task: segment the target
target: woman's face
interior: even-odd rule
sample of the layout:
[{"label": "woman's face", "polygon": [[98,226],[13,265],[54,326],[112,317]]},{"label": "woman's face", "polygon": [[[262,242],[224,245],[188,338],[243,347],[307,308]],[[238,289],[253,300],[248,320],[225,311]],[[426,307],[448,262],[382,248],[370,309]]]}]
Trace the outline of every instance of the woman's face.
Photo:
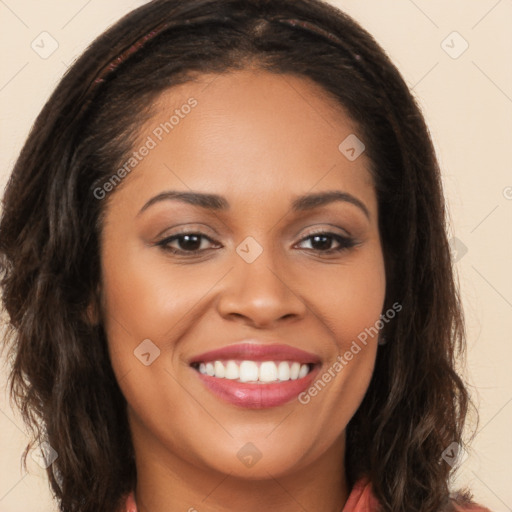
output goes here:
[{"label": "woman's face", "polygon": [[137,459],[157,460],[166,467],[195,468],[251,478],[285,475],[323,460],[337,466],[344,451],[344,429],[361,402],[372,375],[377,348],[377,336],[362,335],[380,319],[385,295],[385,271],[378,228],[377,201],[366,154],[355,138],[356,128],[347,115],[315,84],[303,78],[245,70],[224,75],[206,76],[168,90],[159,99],[155,115],[142,129],[131,160],[126,163],[123,184],[109,194],[102,240],[102,293],[105,323],[113,369],[128,403],[128,413]]}]

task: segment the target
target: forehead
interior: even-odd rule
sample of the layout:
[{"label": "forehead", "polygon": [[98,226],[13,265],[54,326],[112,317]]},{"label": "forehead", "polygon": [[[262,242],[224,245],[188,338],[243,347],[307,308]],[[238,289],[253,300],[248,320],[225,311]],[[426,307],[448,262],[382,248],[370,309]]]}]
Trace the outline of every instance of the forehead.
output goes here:
[{"label": "forehead", "polygon": [[367,157],[364,153],[354,161],[350,161],[340,150],[340,146],[347,137],[360,136],[356,125],[341,106],[315,82],[304,77],[253,70],[242,70],[220,75],[198,75],[193,80],[166,90],[153,104],[153,117],[141,127],[134,151],[149,142],[152,148],[140,161],[128,179],[139,194],[159,193],[162,187],[204,190],[224,195],[237,194],[265,197],[303,193],[315,187],[337,187],[370,191],[372,184]]}]

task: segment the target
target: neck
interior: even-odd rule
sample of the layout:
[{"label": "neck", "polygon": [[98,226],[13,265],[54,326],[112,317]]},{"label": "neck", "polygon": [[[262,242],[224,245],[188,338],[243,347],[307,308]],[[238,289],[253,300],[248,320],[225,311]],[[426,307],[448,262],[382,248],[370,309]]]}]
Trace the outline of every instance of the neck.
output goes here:
[{"label": "neck", "polygon": [[220,472],[199,464],[194,464],[170,452],[148,433],[137,432],[138,426],[132,424],[137,471],[137,482],[135,493],[138,512],[162,512],[177,511],[200,512],[230,512],[234,510],[244,510],[244,512],[260,512],[265,509],[275,512],[295,512],[299,510],[321,510],[325,512],[341,512],[349,494],[343,461],[344,457],[345,437],[343,436],[318,459],[312,463],[293,472],[288,472],[276,475],[266,470],[266,477],[250,479]]}]

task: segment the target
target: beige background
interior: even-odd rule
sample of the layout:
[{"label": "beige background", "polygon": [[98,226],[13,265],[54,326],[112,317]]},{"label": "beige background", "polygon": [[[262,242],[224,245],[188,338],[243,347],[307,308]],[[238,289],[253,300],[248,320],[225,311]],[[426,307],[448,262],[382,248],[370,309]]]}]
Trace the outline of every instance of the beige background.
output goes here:
[{"label": "beige background", "polygon": [[[512,374],[510,362],[512,358],[512,238],[511,234],[512,214],[512,70],[510,57],[512,48],[512,0],[506,0],[339,0],[332,2],[355,17],[383,46],[401,71],[420,102],[431,130],[443,171],[445,187],[459,259],[457,263],[469,330],[468,359],[468,377],[480,409],[481,422],[472,450],[458,473],[457,483],[470,485],[477,499],[496,512],[512,511]],[[2,191],[9,172],[36,115],[66,69],[92,39],[126,12],[145,2],[125,0],[78,0],[58,1],[0,0],[0,43],[2,48],[0,84],[0,127],[1,131],[0,186]],[[27,474],[21,471],[20,456],[27,440],[22,423],[4,396],[6,371],[0,374],[0,512],[57,511],[49,492],[44,471],[32,460]],[[46,30],[59,45],[53,54],[43,59],[30,47],[33,41],[48,50],[53,43]]]}]

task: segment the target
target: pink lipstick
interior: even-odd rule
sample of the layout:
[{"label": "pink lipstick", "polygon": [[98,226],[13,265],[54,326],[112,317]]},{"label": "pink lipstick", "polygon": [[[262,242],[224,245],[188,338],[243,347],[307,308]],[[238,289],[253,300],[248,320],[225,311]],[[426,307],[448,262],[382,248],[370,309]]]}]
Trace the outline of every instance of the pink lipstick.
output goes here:
[{"label": "pink lipstick", "polygon": [[283,344],[269,344],[245,342],[231,345],[194,356],[189,362],[206,388],[218,397],[237,406],[255,409],[275,407],[291,401],[308,388],[319,370],[320,360],[317,355]]}]

